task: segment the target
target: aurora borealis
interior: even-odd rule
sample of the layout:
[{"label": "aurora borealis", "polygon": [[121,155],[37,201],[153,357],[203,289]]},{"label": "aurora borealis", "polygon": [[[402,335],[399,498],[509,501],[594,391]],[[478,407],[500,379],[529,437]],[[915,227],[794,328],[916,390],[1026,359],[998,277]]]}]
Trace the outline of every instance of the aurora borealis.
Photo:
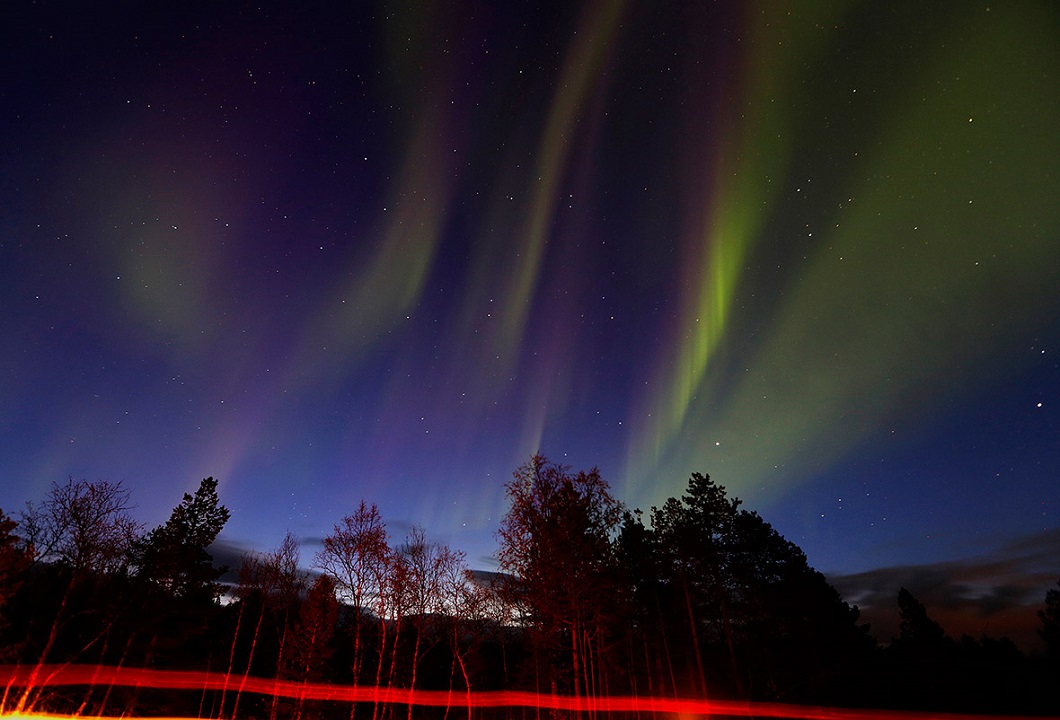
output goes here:
[{"label": "aurora borealis", "polygon": [[[0,507],[10,514],[68,476],[124,481],[146,523],[157,523],[202,476],[215,475],[232,517],[224,536],[233,544],[267,550],[290,530],[304,540],[303,554],[362,498],[377,503],[395,532],[414,522],[488,567],[507,476],[535,450],[578,468],[598,465],[623,503],[646,508],[682,490],[691,472],[707,472],[803,548],[816,568],[838,575],[980,557],[1031,538],[1055,538],[1060,527],[1060,184],[1056,170],[1060,149],[1060,9],[1042,2],[874,3],[351,3],[349,8],[130,4],[104,9],[18,2],[4,11],[0,205]],[[1060,572],[1055,565],[1030,567],[1043,590]]]}]

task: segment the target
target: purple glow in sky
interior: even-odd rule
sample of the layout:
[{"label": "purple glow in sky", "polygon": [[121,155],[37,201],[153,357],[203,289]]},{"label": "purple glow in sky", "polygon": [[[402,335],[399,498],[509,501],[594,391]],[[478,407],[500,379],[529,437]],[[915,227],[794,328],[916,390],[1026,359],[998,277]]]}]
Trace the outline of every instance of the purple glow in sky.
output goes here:
[{"label": "purple glow in sky", "polygon": [[682,491],[691,472],[707,472],[806,551],[811,563],[870,606],[892,590],[872,585],[898,567],[971,601],[1014,587],[1022,603],[1038,602],[1060,572],[1060,291],[1058,7],[1044,1],[885,6],[879,3],[451,3],[221,6],[207,3],[96,5],[13,3],[0,26],[0,507],[10,514],[68,477],[124,481],[147,524],[158,523],[203,476],[216,476],[232,518],[223,535],[231,545],[270,550],[290,530],[304,540],[303,555],[363,498],[378,505],[397,535],[414,522],[490,569],[506,478],[536,450],[578,469],[598,465],[623,503],[646,508]]}]

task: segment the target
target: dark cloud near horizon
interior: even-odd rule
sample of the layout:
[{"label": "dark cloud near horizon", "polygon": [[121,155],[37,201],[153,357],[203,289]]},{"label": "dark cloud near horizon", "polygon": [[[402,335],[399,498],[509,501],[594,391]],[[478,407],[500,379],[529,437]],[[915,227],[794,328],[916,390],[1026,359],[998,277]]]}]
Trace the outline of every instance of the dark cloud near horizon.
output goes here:
[{"label": "dark cloud near horizon", "polygon": [[1024,536],[1001,546],[991,553],[964,559],[920,565],[903,565],[883,567],[860,573],[829,576],[829,580],[848,601],[864,608],[893,605],[899,588],[906,587],[928,606],[957,607],[972,603],[980,605],[984,616],[1015,605],[1026,605],[1038,601],[1046,588],[1055,581],[1060,571],[1060,529],[1054,528]]},{"label": "dark cloud near horizon", "polygon": [[906,587],[952,637],[966,632],[976,638],[990,628],[1000,628],[1025,647],[1036,642],[1037,608],[1043,601],[1046,591],[1055,585],[1060,574],[1060,529],[1054,528],[1026,535],[999,546],[993,552],[964,559],[919,565],[896,565],[848,575],[832,575],[827,578],[848,602],[859,607],[878,639],[885,643],[897,633],[898,614],[896,597],[900,588]]}]

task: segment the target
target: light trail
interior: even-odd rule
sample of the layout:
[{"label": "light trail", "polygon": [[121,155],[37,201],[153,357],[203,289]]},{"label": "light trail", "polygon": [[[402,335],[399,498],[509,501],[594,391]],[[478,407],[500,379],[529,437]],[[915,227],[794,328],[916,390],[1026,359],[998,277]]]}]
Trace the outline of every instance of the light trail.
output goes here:
[{"label": "light trail", "polygon": [[[454,692],[296,682],[249,677],[242,692],[293,699],[392,704],[438,707],[496,708],[521,707],[577,712],[610,713],[660,713],[693,716],[719,715],[733,717],[784,718],[811,720],[985,720],[1015,720],[1026,716],[1008,715],[978,715],[912,711],[836,708],[787,704],[697,699],[629,696],[578,697],[520,691]],[[192,671],[169,671],[89,665],[44,665],[38,667],[0,666],[0,681],[6,688],[24,688],[31,682],[37,687],[82,686],[119,686],[168,690],[221,691],[232,688],[232,679],[224,673]],[[66,720],[77,716],[40,713],[0,713],[0,718],[7,720]],[[151,720],[193,720],[189,718],[165,718],[154,716]],[[1039,720],[1059,720],[1035,716]]]}]

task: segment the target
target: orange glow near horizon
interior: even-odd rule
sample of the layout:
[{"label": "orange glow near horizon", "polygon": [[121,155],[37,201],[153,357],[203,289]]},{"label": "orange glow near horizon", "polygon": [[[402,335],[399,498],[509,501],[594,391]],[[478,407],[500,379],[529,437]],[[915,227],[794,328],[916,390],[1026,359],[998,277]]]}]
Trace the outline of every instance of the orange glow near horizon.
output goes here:
[{"label": "orange glow near horizon", "polygon": [[[632,696],[579,697],[518,691],[491,691],[485,692],[413,690],[409,689],[296,682],[195,671],[169,671],[89,665],[45,665],[36,667],[0,666],[0,681],[9,692],[14,688],[70,686],[118,686],[187,691],[232,691],[295,699],[446,707],[487,708],[523,707],[576,712],[609,713],[667,713],[685,718],[717,715],[735,717],[780,718],[801,718],[807,720],[853,720],[857,718],[876,720],[983,720],[986,716],[908,711],[836,708],[774,703]],[[7,720],[65,720],[79,716],[29,712],[0,712],[0,718]],[[1018,716],[993,716],[990,720],[1015,720]],[[189,718],[149,717],[153,720],[193,720]]]}]

